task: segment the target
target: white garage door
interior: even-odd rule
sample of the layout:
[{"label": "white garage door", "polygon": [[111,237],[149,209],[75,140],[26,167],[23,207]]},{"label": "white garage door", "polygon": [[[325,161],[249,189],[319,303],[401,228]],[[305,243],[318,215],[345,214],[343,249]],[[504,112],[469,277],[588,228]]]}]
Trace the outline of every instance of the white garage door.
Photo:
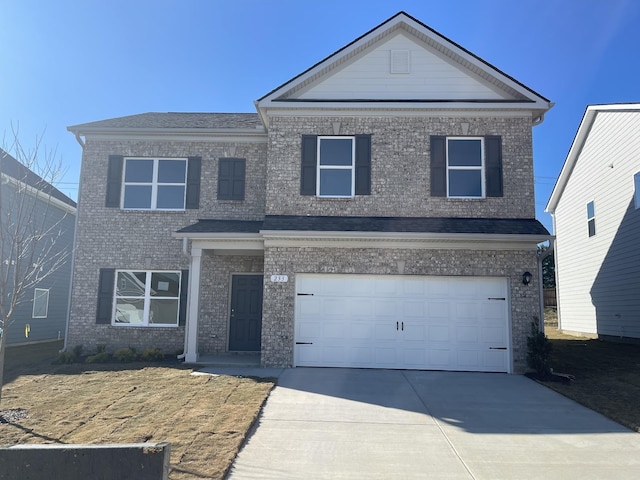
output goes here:
[{"label": "white garage door", "polygon": [[319,366],[508,372],[510,364],[508,318],[507,280],[503,278],[465,277],[442,277],[297,274],[296,281],[295,366]]}]

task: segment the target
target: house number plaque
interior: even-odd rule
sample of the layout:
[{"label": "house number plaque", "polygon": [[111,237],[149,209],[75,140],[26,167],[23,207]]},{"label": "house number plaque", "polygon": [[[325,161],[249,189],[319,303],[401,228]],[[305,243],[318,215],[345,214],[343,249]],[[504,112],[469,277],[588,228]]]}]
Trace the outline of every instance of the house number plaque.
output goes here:
[{"label": "house number plaque", "polygon": [[288,282],[288,275],[272,275],[271,277],[271,281],[275,283],[284,283]]}]

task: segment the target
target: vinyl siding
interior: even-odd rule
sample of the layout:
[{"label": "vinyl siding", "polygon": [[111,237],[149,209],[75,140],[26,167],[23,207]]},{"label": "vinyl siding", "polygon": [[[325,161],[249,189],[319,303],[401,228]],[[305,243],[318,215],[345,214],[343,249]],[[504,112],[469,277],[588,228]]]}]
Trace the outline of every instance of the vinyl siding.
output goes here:
[{"label": "vinyl siding", "polygon": [[[42,221],[45,216],[47,225],[53,225],[60,222],[55,229],[56,233],[60,229],[61,237],[56,242],[56,248],[65,249],[69,252],[66,263],[52,274],[39,283],[35,288],[49,289],[49,298],[47,318],[32,318],[34,288],[28,289],[14,312],[13,318],[7,330],[7,344],[13,344],[34,342],[64,338],[68,313],[69,294],[71,275],[71,253],[73,242],[75,223],[75,216],[60,209],[40,201],[35,210],[35,218],[34,223]],[[5,200],[15,193],[14,187],[5,183],[2,187],[2,194]],[[29,332],[25,331],[28,324]]]},{"label": "vinyl siding", "polygon": [[[561,330],[611,336],[640,338],[640,250],[637,243],[640,238],[640,210],[635,210],[633,177],[640,169],[640,112],[599,112],[597,116],[556,209],[558,296]],[[588,236],[586,204],[594,200],[596,233],[592,238]]]},{"label": "vinyl siding", "polygon": [[[505,92],[499,93],[468,71],[462,69],[440,54],[426,45],[417,43],[403,34],[399,33],[371,51],[344,65],[337,71],[317,85],[313,84],[294,96],[303,99],[424,99],[506,99]],[[410,50],[410,74],[392,74],[390,67],[390,50]]]}]

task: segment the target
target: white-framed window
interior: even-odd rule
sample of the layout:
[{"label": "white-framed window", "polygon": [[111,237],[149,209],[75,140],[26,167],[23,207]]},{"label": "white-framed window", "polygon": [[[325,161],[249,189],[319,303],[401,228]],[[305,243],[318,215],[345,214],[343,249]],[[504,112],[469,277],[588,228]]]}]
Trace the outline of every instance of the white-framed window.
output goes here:
[{"label": "white-framed window", "polygon": [[48,314],[49,293],[49,289],[35,288],[34,290],[33,305],[32,318],[47,318]]},{"label": "white-framed window", "polygon": [[134,326],[170,327],[178,326],[181,280],[181,271],[167,271],[117,270],[115,277],[116,284],[114,289],[115,295],[113,319],[113,325]]},{"label": "white-framed window", "polygon": [[185,210],[186,184],[187,158],[129,158],[124,159],[122,208],[126,210]]},{"label": "white-framed window", "polygon": [[484,139],[475,137],[456,137],[454,138],[447,138],[446,159],[447,171],[447,196],[457,198],[485,198],[484,151]]},{"label": "white-framed window", "polygon": [[317,148],[317,177],[316,192],[319,197],[338,198],[353,198],[355,194],[355,137],[345,136],[333,136],[331,137],[318,137]]},{"label": "white-framed window", "polygon": [[587,202],[587,215],[588,229],[588,233],[589,237],[596,235],[595,218],[595,208],[594,201]]},{"label": "white-framed window", "polygon": [[634,191],[635,207],[636,209],[640,209],[640,172],[639,172],[634,175],[634,186],[635,190]]}]

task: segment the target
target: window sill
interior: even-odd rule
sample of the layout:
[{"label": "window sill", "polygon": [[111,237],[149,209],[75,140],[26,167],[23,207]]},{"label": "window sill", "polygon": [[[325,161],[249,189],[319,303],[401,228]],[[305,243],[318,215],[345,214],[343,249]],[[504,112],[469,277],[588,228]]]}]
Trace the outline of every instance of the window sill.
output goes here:
[{"label": "window sill", "polygon": [[150,329],[161,329],[174,328],[176,329],[180,327],[180,325],[162,325],[158,324],[150,325],[144,325],[122,324],[111,324],[110,327],[129,329],[134,329],[134,328],[147,330]]},{"label": "window sill", "polygon": [[120,209],[119,211],[122,213],[133,213],[156,214],[183,214],[187,212],[187,209],[181,210],[174,210],[142,209]]}]

